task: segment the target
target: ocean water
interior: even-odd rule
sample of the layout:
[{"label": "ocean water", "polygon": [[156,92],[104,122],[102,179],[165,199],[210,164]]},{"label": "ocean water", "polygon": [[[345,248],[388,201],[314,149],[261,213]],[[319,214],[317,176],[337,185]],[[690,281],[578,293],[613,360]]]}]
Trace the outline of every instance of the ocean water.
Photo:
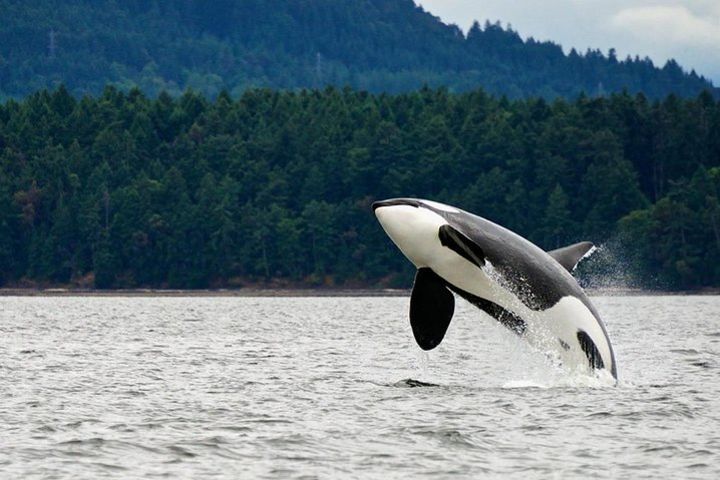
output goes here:
[{"label": "ocean water", "polygon": [[617,353],[619,385],[602,378],[574,376],[548,366],[543,353],[530,351],[524,343],[465,302],[460,301],[443,345],[426,356],[413,343],[407,318],[408,298],[0,298],[0,478],[360,478],[720,478],[720,296],[594,297]]}]

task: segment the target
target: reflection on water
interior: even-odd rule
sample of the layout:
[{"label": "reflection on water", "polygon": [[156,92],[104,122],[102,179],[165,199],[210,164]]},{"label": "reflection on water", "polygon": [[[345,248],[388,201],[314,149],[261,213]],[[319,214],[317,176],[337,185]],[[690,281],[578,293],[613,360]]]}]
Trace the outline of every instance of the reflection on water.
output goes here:
[{"label": "reflection on water", "polygon": [[526,345],[461,300],[443,345],[428,355],[420,353],[412,341],[405,298],[0,298],[0,469],[3,478],[73,478],[170,476],[191,478],[384,476],[475,477],[482,475],[561,477],[718,477],[720,461],[720,297],[607,297],[595,299],[616,349],[620,381],[616,388],[594,378],[570,376],[547,365],[542,355],[528,350]]}]

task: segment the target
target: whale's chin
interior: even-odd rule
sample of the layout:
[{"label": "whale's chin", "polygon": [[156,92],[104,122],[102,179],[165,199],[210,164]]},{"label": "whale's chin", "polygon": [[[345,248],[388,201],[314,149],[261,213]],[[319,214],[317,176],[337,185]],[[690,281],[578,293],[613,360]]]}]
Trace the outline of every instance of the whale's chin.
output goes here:
[{"label": "whale's chin", "polygon": [[379,222],[389,237],[401,251],[418,269],[429,266],[442,246],[439,240],[438,234],[440,227],[448,223],[441,216],[430,210],[409,205],[392,205],[375,208],[375,214]]}]

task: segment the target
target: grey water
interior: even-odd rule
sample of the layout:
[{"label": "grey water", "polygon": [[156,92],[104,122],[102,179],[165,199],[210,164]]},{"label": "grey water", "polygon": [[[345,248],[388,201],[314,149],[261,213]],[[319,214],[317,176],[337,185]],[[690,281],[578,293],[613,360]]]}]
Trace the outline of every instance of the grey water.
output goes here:
[{"label": "grey water", "polygon": [[418,478],[720,478],[720,297],[698,296],[594,297],[615,347],[620,380],[616,386],[602,378],[579,376],[559,370],[493,321],[462,300],[443,344],[427,356],[414,345],[407,318],[408,298],[66,298],[0,297],[0,478]]}]

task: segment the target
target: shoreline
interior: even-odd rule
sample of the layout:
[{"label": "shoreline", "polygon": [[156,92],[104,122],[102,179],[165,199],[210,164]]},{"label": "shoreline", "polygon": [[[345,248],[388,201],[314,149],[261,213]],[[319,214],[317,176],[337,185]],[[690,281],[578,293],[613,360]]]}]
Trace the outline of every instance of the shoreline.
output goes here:
[{"label": "shoreline", "polygon": [[127,289],[105,290],[52,288],[44,289],[33,289],[9,288],[0,290],[0,297],[18,296],[23,297],[170,297],[243,297],[247,298],[256,297],[402,297],[410,295],[410,289],[359,289],[301,288],[296,289],[280,288],[209,289],[188,290],[180,289]]},{"label": "shoreline", "polygon": [[[0,288],[0,297],[236,297],[241,298],[266,297],[410,297],[411,289],[326,288],[258,288],[224,289],[186,290],[180,289],[122,289],[106,290],[63,288]],[[585,290],[590,297],[607,296],[709,296],[720,295],[720,289],[706,289],[694,291],[673,291],[630,289],[623,288],[590,288]]]}]

